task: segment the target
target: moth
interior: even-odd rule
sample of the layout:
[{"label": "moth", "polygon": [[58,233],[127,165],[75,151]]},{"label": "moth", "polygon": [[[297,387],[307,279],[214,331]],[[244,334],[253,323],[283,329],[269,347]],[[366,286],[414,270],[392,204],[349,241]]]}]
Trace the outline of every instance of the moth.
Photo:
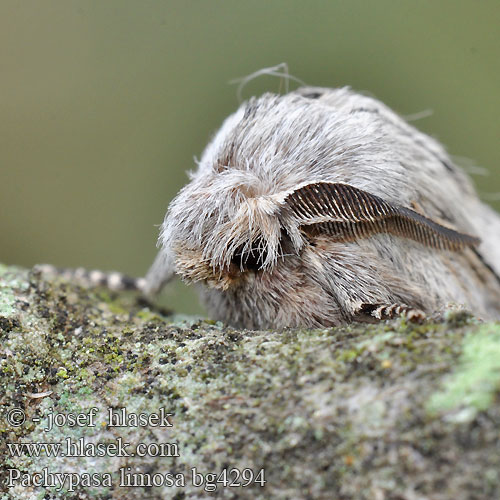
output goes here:
[{"label": "moth", "polygon": [[177,274],[186,282],[199,285],[202,298],[212,318],[243,328],[326,327],[357,321],[384,319],[403,313],[413,318],[436,311],[451,303],[461,304],[483,318],[500,318],[500,216],[478,198],[467,175],[453,163],[439,142],[415,129],[378,100],[357,93],[348,88],[335,89],[303,87],[282,96],[268,93],[244,102],[234,114],[228,117],[206,148],[191,179],[170,204],[159,237],[160,252],[146,277],[135,284],[149,295],[157,293]]}]

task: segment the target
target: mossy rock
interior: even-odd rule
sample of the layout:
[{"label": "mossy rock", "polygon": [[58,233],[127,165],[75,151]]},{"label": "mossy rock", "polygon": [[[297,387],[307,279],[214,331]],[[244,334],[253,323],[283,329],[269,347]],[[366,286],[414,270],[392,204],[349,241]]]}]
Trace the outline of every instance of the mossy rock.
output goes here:
[{"label": "mossy rock", "polygon": [[[30,270],[0,267],[0,375],[2,399],[0,421],[1,499],[115,499],[237,498],[242,499],[463,499],[500,498],[500,324],[484,323],[460,311],[447,313],[446,319],[415,326],[402,319],[373,325],[357,324],[332,329],[268,331],[240,331],[209,321],[174,319],[142,305],[133,295],[113,295],[103,290],[88,290],[60,279],[49,280]],[[224,487],[222,474],[216,492],[192,484],[192,468],[202,475],[229,471],[227,480],[235,480],[236,470],[252,469],[254,482],[245,487]],[[144,426],[110,427],[107,417],[109,409],[126,408],[129,415],[171,413],[158,427],[155,417]],[[57,456],[13,456],[12,443],[63,443]],[[158,487],[120,487],[120,474],[140,474],[143,480],[166,483]],[[45,431],[52,414],[82,415],[81,420]],[[69,437],[71,443],[84,443],[88,453],[103,456],[64,456]],[[14,408],[23,411],[26,421],[17,427],[8,421]],[[100,477],[104,485],[86,485],[85,473]],[[53,479],[54,486],[27,484],[33,476],[41,482]],[[113,456],[120,441],[129,456]],[[55,473],[71,473],[62,486]],[[177,479],[178,485],[168,485],[167,474]],[[94,407],[95,421],[85,419]],[[146,453],[142,443],[153,444]],[[46,477],[34,475],[46,470]],[[263,486],[254,479],[265,479]]]}]

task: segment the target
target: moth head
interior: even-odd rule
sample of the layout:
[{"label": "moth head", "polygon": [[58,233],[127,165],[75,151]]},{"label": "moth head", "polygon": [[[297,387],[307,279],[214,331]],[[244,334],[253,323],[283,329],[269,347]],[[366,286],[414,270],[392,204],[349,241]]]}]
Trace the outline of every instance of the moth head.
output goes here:
[{"label": "moth head", "polygon": [[231,175],[220,175],[203,184],[194,181],[183,189],[171,204],[164,224],[162,228],[161,239],[165,249],[173,255],[176,272],[186,281],[191,282],[202,281],[213,287],[224,289],[241,284],[249,275],[253,276],[271,271],[291,251],[299,250],[291,248],[289,238],[279,217],[280,207],[279,199],[275,196],[264,194],[258,180],[248,172],[241,179],[237,172],[231,172]]},{"label": "moth head", "polygon": [[[220,192],[217,201],[224,200],[221,207],[209,209],[210,192],[196,194],[188,187],[173,204],[164,227],[167,242],[174,253],[177,272],[187,281],[203,281],[216,288],[226,289],[240,285],[248,274],[270,272],[280,259],[285,260],[290,253],[298,255],[306,243],[319,235],[327,236],[331,241],[347,242],[366,238],[378,233],[386,233],[415,240],[431,248],[454,251],[466,246],[478,245],[478,239],[440,224],[408,208],[390,203],[377,196],[350,185],[341,183],[318,182],[303,185],[293,190],[272,195],[258,195],[251,189],[228,189],[223,198]],[[193,208],[187,208],[189,202]]]}]

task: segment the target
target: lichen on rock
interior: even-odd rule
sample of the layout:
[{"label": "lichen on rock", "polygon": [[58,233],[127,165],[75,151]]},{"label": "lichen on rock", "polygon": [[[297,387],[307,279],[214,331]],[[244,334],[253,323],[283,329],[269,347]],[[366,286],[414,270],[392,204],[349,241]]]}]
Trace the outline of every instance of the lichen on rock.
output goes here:
[{"label": "lichen on rock", "polygon": [[[193,498],[306,499],[439,499],[500,498],[500,401],[500,324],[487,324],[462,313],[450,313],[447,319],[416,325],[402,319],[373,325],[357,324],[332,329],[267,331],[239,331],[211,321],[181,321],[144,306],[132,295],[85,289],[61,279],[49,280],[32,271],[5,266],[0,268],[0,379],[2,395],[0,437],[2,499],[84,498],[171,499]],[[20,478],[31,478],[44,469],[49,473],[111,475],[111,485],[55,484],[51,486],[23,485]],[[56,456],[21,453],[14,457],[12,443],[62,443]],[[184,478],[184,484],[143,487],[119,486],[125,474],[142,474],[141,480]],[[253,470],[253,482],[245,487],[224,487],[222,470]],[[128,427],[109,426],[108,411],[129,415]],[[21,409],[27,419],[20,426],[12,425],[8,412]],[[88,455],[74,457],[65,446],[85,443]],[[66,424],[46,430],[55,414],[61,414]],[[219,477],[216,491],[208,491],[209,473]],[[133,416],[154,417],[145,425],[134,425]],[[193,469],[205,478],[205,485],[193,485]],[[70,415],[82,415],[80,425],[69,425]],[[119,442],[128,456],[114,456]],[[265,483],[255,481],[260,470]],[[168,414],[158,426],[154,420]]]}]

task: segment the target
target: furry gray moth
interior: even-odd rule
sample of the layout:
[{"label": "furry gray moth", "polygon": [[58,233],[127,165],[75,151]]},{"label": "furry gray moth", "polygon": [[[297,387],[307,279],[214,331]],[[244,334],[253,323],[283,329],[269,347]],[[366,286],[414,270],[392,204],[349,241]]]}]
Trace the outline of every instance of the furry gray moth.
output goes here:
[{"label": "furry gray moth", "polygon": [[[415,129],[382,103],[346,88],[334,89],[304,87],[284,95],[265,94],[244,103],[223,124],[205,150],[191,180],[170,204],[159,237],[160,252],[145,279],[128,282],[149,295],[157,293],[175,275],[200,287],[201,296],[212,318],[244,328],[316,327],[337,325],[357,320],[381,319],[404,313],[416,319],[454,302],[485,318],[500,317],[500,216],[479,200],[466,173],[456,167],[439,142]],[[98,275],[103,283],[107,276]]]}]

